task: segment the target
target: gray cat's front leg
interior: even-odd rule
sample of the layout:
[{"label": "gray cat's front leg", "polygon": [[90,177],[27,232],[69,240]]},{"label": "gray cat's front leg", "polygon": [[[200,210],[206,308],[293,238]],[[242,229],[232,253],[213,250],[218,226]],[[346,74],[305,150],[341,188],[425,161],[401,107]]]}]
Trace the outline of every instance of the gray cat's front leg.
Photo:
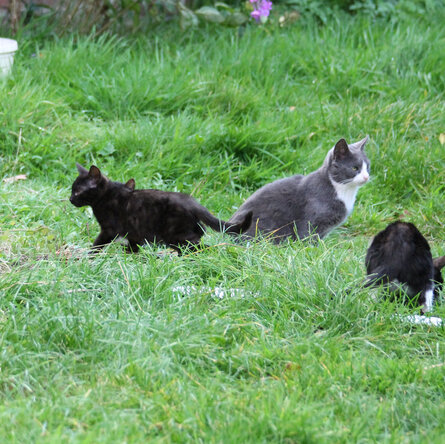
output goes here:
[{"label": "gray cat's front leg", "polygon": [[296,229],[296,238],[300,238],[298,239],[308,241],[311,243],[315,244],[319,241],[322,236],[319,233],[318,226],[315,226],[310,223],[306,223],[308,224],[304,224],[296,225],[294,229],[295,231]]}]

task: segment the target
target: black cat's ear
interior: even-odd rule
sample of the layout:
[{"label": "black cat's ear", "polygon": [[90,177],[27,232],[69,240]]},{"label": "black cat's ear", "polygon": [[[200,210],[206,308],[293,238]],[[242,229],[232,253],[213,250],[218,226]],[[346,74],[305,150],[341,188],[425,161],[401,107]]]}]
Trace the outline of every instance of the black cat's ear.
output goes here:
[{"label": "black cat's ear", "polygon": [[125,183],[125,186],[131,190],[132,191],[134,191],[135,187],[135,181],[133,178],[129,180]]},{"label": "black cat's ear", "polygon": [[88,174],[88,170],[82,166],[78,163],[76,163],[76,166],[78,171],[81,176],[89,175]]},{"label": "black cat's ear", "polygon": [[445,265],[445,256],[441,256],[443,257],[440,257],[433,259],[433,264],[435,269],[441,270]]},{"label": "black cat's ear", "polygon": [[334,148],[334,159],[342,159],[349,155],[350,151],[348,145],[345,140],[346,139],[340,139],[336,144]]},{"label": "black cat's ear", "polygon": [[100,170],[96,166],[92,165],[89,170],[88,175],[94,179],[94,180],[98,181],[101,179],[102,175]]}]

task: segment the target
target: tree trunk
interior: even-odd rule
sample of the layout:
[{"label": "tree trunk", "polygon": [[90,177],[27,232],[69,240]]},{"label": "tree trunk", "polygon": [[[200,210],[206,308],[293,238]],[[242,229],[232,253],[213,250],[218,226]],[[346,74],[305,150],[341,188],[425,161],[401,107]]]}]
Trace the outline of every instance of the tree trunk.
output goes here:
[{"label": "tree trunk", "polygon": [[21,11],[21,1],[19,0],[10,0],[9,6],[10,18],[11,29],[14,36],[17,32],[20,21]]}]

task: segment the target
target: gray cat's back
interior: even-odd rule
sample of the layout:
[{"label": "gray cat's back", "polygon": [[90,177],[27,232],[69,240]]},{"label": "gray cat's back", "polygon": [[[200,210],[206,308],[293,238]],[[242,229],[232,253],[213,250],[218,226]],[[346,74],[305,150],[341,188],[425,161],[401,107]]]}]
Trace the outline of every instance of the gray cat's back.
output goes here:
[{"label": "gray cat's back", "polygon": [[[265,185],[253,193],[242,205],[239,210],[235,213],[234,217],[242,210],[252,209],[258,212],[261,205],[261,199],[270,199],[288,197],[293,197],[298,191],[299,185],[305,176],[301,175],[293,175],[295,176],[280,179]],[[273,203],[273,199],[269,202]]]},{"label": "gray cat's back", "polygon": [[[266,235],[276,231],[277,225],[280,230],[280,235],[290,235],[293,230],[293,226],[286,223],[299,208],[295,208],[295,197],[299,192],[299,186],[301,182],[305,177],[301,175],[294,175],[294,176],[277,180],[271,183],[265,185],[252,194],[241,206],[230,219],[229,223],[238,223],[243,220],[248,213],[252,211],[252,223],[248,230],[243,233],[245,236],[254,237],[260,232]],[[275,233],[274,237],[279,233]]]}]

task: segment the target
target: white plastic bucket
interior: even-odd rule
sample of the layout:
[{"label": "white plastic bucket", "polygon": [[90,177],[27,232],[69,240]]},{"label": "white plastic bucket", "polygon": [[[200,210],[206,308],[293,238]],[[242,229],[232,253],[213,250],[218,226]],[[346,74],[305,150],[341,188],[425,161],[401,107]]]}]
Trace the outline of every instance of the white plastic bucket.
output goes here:
[{"label": "white plastic bucket", "polygon": [[17,41],[11,39],[5,38],[0,38],[0,77],[6,77],[10,73],[13,62],[14,55],[18,48]]}]

